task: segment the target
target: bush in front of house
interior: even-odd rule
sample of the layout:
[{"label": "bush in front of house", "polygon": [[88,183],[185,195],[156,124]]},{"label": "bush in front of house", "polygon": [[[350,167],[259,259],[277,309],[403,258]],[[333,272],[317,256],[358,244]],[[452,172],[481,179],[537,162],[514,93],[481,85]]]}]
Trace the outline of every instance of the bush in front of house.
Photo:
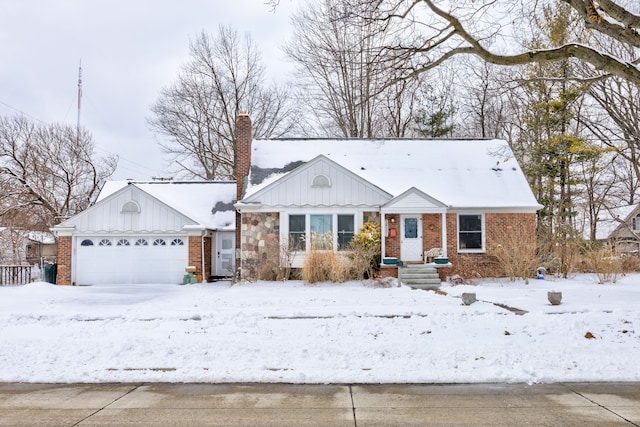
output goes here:
[{"label": "bush in front of house", "polygon": [[301,273],[301,277],[304,282],[310,284],[327,281],[341,283],[349,279],[349,270],[343,258],[339,253],[330,250],[328,251],[312,249],[305,260],[303,266]]},{"label": "bush in front of house", "polygon": [[379,224],[370,221],[365,223],[358,233],[354,235],[349,244],[349,250],[348,254],[351,264],[351,269],[353,278],[359,280],[367,278],[372,279],[374,276],[374,272],[380,262],[381,250],[381,229]]},{"label": "bush in front of house", "polygon": [[495,247],[494,255],[505,274],[512,282],[518,279],[523,279],[527,282],[535,273],[539,265],[539,260],[532,252],[533,242],[522,241],[522,237],[515,234],[509,234]]}]

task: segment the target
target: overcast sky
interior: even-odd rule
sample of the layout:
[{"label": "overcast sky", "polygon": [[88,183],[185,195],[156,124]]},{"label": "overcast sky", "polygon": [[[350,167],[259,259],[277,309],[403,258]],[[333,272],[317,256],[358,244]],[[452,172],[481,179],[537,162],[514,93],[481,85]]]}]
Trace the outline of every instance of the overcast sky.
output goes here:
[{"label": "overcast sky", "polygon": [[249,32],[261,51],[270,79],[276,79],[290,71],[291,67],[280,49],[290,32],[289,15],[294,1],[284,1],[274,13],[263,0],[1,0],[0,5],[0,115],[24,114],[33,119],[48,123],[61,122],[75,126],[77,119],[78,66],[82,60],[83,84],[81,124],[93,134],[100,155],[110,152],[120,155],[119,167],[113,179],[148,179],[152,176],[167,176],[167,164],[157,144],[157,138],[149,129],[144,120],[150,116],[150,106],[156,100],[161,89],[174,81],[181,64],[187,61],[189,40],[202,30],[215,34],[220,24],[231,25],[241,34]]}]

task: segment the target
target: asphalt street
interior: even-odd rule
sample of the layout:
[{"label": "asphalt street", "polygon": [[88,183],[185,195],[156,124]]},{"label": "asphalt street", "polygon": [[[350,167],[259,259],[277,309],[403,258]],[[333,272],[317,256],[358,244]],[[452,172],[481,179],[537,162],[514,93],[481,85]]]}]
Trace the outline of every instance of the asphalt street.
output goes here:
[{"label": "asphalt street", "polygon": [[574,383],[530,385],[522,384],[410,385],[302,385],[280,384],[59,384],[0,383],[0,426],[311,426],[523,426],[640,426],[640,383]]}]

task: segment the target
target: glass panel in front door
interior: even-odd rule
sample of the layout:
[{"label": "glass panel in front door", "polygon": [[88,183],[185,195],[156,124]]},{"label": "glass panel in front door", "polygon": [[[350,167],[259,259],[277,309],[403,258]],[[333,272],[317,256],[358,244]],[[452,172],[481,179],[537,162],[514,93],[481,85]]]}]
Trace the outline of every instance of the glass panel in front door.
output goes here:
[{"label": "glass panel in front door", "polygon": [[404,237],[407,238],[412,238],[410,239],[418,238],[418,220],[419,219],[411,217],[413,218],[405,218],[404,221]]}]

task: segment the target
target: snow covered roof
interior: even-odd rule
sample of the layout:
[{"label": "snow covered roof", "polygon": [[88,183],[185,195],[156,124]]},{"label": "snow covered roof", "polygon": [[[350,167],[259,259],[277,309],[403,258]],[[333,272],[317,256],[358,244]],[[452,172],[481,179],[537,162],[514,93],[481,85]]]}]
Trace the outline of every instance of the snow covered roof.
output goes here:
[{"label": "snow covered roof", "polygon": [[235,230],[235,210],[233,203],[236,197],[236,181],[225,182],[213,181],[107,181],[99,194],[97,201],[98,202],[115,193],[128,185],[133,185],[162,202],[209,229],[226,230]]},{"label": "snow covered roof", "polygon": [[413,187],[453,208],[522,208],[537,209],[541,207],[533,195],[524,175],[506,141],[491,139],[384,139],[273,139],[269,140],[253,140],[250,176],[245,197],[249,196],[272,183],[294,169],[319,155],[323,155],[395,197]]},{"label": "snow covered roof", "polygon": [[[605,240],[610,238],[614,233],[640,205],[639,204],[635,204],[600,210],[598,217],[596,232],[596,240]],[[589,228],[587,223],[585,229],[585,238],[588,238]]]}]

